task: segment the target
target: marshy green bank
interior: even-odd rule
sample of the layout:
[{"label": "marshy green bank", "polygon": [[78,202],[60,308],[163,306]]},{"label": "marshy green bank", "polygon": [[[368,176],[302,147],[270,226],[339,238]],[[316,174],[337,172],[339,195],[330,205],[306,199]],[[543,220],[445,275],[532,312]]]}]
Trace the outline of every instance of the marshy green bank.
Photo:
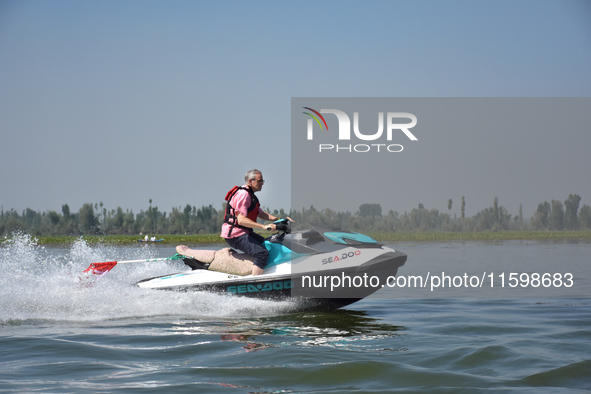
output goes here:
[{"label": "marshy green bank", "polygon": [[[486,232],[414,232],[410,233],[400,232],[366,232],[366,234],[381,242],[438,241],[486,241],[509,240],[578,239],[591,239],[591,230],[582,230],[580,231],[508,231]],[[138,240],[143,239],[143,235],[84,235],[82,236],[41,236],[35,237],[38,244],[69,244],[83,238],[89,244],[103,243],[120,245],[129,244],[144,244]],[[217,234],[180,235],[176,234],[164,235],[156,235],[156,239],[164,239],[160,242],[146,242],[145,244],[208,244],[224,243],[223,239]],[[260,232],[265,237],[271,233]]]}]

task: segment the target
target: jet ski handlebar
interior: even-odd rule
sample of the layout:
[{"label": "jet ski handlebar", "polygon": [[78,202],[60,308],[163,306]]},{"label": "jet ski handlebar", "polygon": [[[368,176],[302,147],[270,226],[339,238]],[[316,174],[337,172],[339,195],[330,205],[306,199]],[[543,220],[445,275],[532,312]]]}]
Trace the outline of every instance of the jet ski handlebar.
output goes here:
[{"label": "jet ski handlebar", "polygon": [[284,234],[288,234],[291,233],[291,222],[287,219],[279,219],[273,223],[278,231],[280,231],[284,233]]}]

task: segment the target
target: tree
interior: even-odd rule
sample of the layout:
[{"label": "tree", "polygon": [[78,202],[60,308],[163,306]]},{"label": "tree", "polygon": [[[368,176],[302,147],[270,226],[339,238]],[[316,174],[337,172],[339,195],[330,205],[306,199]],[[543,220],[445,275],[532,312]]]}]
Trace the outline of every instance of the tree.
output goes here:
[{"label": "tree", "polygon": [[496,197],[494,198],[493,207],[493,220],[495,224],[498,224],[500,221],[500,217],[498,201],[498,197]]},{"label": "tree", "polygon": [[568,198],[565,200],[564,204],[566,208],[565,211],[564,224],[566,229],[570,230],[574,230],[578,228],[578,221],[577,214],[581,197],[576,194],[569,194]]},{"label": "tree", "polygon": [[491,208],[487,208],[478,213],[475,217],[476,221],[476,227],[478,231],[482,231],[491,229],[495,224],[495,219],[494,210],[491,206]]},{"label": "tree", "polygon": [[546,200],[544,203],[540,203],[532,219],[532,224],[534,228],[539,230],[542,229],[549,229],[550,204]]},{"label": "tree", "polygon": [[558,200],[552,200],[552,209],[550,213],[550,219],[549,217],[550,225],[550,230],[560,231],[564,229],[564,211],[562,202]]},{"label": "tree", "polygon": [[466,197],[462,196],[461,211],[461,217],[463,221],[465,217],[465,208],[466,204],[465,202],[465,198]]},{"label": "tree", "polygon": [[184,209],[183,211],[183,215],[184,229],[186,230],[189,228],[191,216],[191,213],[193,209],[191,205],[189,204],[187,204]]},{"label": "tree", "polygon": [[124,217],[124,221],[123,225],[125,230],[124,231],[125,233],[130,234],[135,234],[139,232],[135,227],[135,220],[133,212],[133,210],[128,210],[130,211],[126,211],[126,213]]},{"label": "tree", "polygon": [[380,204],[362,204],[359,208],[359,215],[364,218],[368,217],[381,216],[382,212],[382,208],[381,208]]},{"label": "tree", "polygon": [[117,229],[121,229],[123,228],[124,220],[124,215],[123,211],[121,207],[118,207],[114,218],[114,224]]},{"label": "tree", "polygon": [[54,211],[49,211],[47,215],[52,225],[57,225],[60,221],[60,217],[58,213]]},{"label": "tree", "polygon": [[582,206],[579,212],[578,218],[578,222],[581,228],[584,228],[591,229],[591,206],[585,205]]},{"label": "tree", "polygon": [[80,228],[83,233],[95,233],[97,228],[98,222],[97,218],[96,218],[94,213],[93,204],[87,203],[80,208],[79,212],[79,216]]},{"label": "tree", "polygon": [[450,198],[448,202],[448,210],[452,211],[451,210],[452,208],[452,199]]}]

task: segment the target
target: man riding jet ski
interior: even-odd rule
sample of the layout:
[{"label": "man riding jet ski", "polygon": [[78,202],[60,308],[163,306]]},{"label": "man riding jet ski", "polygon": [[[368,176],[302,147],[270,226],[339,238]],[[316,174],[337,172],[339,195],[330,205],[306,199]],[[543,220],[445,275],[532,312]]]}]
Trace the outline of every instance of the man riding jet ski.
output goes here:
[{"label": "man riding jet ski", "polygon": [[264,238],[252,230],[256,228],[262,228],[271,231],[275,230],[275,224],[264,225],[257,222],[258,218],[276,222],[278,218],[263,210],[255,193],[261,191],[265,182],[262,174],[257,168],[246,172],[245,177],[246,184],[241,187],[235,185],[226,195],[225,200],[227,201],[223,225],[221,231],[221,235],[231,247],[240,250],[254,258],[251,271],[253,276],[262,274],[269,256],[268,250],[263,246]]},{"label": "man riding jet ski", "polygon": [[291,222],[285,218],[272,224],[279,232],[264,240],[263,245],[269,255],[266,267],[260,275],[252,275],[253,258],[229,248],[218,250],[192,250],[185,246],[177,246],[177,252],[184,256],[185,263],[193,268],[193,270],[170,275],[142,280],[136,285],[145,288],[186,291],[206,291],[275,300],[295,300],[303,302],[306,307],[338,308],[350,304],[368,296],[393,281],[399,267],[405,264],[407,256],[403,253],[382,245],[366,235],[328,227],[314,226],[311,230],[291,233]]}]

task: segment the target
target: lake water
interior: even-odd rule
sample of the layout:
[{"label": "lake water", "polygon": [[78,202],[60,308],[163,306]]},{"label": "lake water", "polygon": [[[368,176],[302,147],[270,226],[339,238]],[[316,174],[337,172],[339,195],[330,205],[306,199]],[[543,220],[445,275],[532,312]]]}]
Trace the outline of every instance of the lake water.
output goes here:
[{"label": "lake water", "polygon": [[321,312],[298,311],[288,302],[269,302],[203,293],[180,293],[140,289],[129,285],[140,279],[186,269],[181,262],[165,262],[119,265],[91,286],[79,280],[79,273],[92,262],[172,256],[173,247],[139,246],[132,247],[90,246],[81,241],[64,248],[36,246],[26,235],[0,246],[0,393],[163,393],[322,393],[457,392],[582,393],[591,391],[591,295],[589,291],[591,244],[582,242],[430,243],[401,243],[393,246],[409,255],[406,265],[399,270],[399,276],[440,275],[487,277],[513,273],[573,273],[574,286],[502,287],[485,281],[483,287],[462,286],[446,288],[385,288],[372,297],[340,310]]}]

